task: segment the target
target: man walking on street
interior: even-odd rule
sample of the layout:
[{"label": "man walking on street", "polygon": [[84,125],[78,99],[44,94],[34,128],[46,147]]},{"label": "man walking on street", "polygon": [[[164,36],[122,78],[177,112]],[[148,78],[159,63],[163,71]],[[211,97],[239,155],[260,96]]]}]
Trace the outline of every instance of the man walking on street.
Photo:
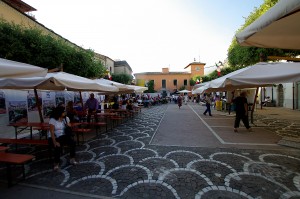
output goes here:
[{"label": "man walking on street", "polygon": [[236,116],[234,126],[234,132],[238,132],[237,128],[239,128],[240,120],[242,120],[246,128],[250,133],[252,130],[250,126],[249,127],[248,112],[248,105],[246,96],[246,92],[242,92],[239,97],[236,98],[232,101],[235,103],[236,107]]},{"label": "man walking on street", "polygon": [[204,113],[203,113],[205,116],[208,111],[210,117],[211,115],[212,117],[211,110],[211,99],[209,94],[205,94],[205,99],[204,100],[206,103],[206,109]]}]

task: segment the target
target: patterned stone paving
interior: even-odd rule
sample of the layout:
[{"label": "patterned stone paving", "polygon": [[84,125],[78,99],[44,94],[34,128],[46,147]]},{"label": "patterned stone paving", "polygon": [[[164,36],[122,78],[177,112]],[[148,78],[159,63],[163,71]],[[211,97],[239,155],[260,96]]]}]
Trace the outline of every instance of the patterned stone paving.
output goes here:
[{"label": "patterned stone paving", "polygon": [[[39,158],[45,151],[32,151],[38,157],[36,161],[26,165],[27,180],[23,183],[30,185],[38,185],[61,190],[66,190],[98,196],[106,196],[120,198],[178,198],[202,198],[206,199],[217,198],[243,198],[247,199],[258,198],[300,198],[300,155],[299,150],[284,150],[268,151],[259,149],[253,150],[230,148],[172,147],[148,145],[160,122],[168,105],[161,105],[144,110],[140,115],[118,126],[109,132],[89,141],[77,148],[77,157],[80,162],[80,165],[73,166],[68,164],[68,155],[62,156],[62,168],[60,172],[53,172],[52,163],[46,158]],[[293,127],[284,122],[265,121],[269,127],[276,129],[277,124],[282,125],[282,130]],[[0,169],[0,178],[5,177],[3,165]]]},{"label": "patterned stone paving", "polygon": [[292,121],[281,119],[274,120],[274,118],[271,118],[267,116],[262,115],[258,115],[254,114],[254,123],[260,123],[260,126],[262,126],[275,132],[280,136],[282,137],[299,138],[300,136],[300,123],[298,123],[294,121]]}]

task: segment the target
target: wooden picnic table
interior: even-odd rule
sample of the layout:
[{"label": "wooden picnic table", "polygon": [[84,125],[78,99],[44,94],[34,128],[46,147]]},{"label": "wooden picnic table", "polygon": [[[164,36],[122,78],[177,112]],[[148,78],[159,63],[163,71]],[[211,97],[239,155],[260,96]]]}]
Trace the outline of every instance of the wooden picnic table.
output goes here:
[{"label": "wooden picnic table", "polygon": [[[29,126],[30,130],[30,139],[32,139],[33,138],[32,133],[33,128],[36,128],[42,130],[49,130],[50,126],[50,124],[48,123],[31,122],[30,122],[21,122],[17,123],[12,123],[7,126],[13,126],[15,129],[15,138],[18,139],[18,133],[28,128]],[[81,125],[81,123],[70,123],[71,125],[71,127],[75,127]],[[18,131],[18,128],[20,128],[22,129]]]},{"label": "wooden picnic table", "polygon": [[5,163],[7,167],[7,176],[8,186],[11,186],[12,184],[12,177],[11,172],[12,174],[11,165],[14,164],[20,164],[22,165],[23,179],[25,179],[25,171],[24,164],[34,159],[35,157],[35,156],[26,154],[22,154],[6,153],[2,153],[4,152],[0,153],[0,162]]},{"label": "wooden picnic table", "polygon": [[0,152],[4,152],[10,148],[5,146],[0,146]]},{"label": "wooden picnic table", "polygon": [[[30,130],[30,137],[32,140],[32,131],[33,127],[40,128],[42,129],[49,128],[49,123],[32,122],[19,122],[15,123],[12,123],[7,126],[13,126],[15,129],[15,136],[16,140],[17,138],[18,133],[28,128],[29,126]],[[18,128],[20,128],[22,129],[18,131]],[[22,127],[24,128],[21,128]]]}]

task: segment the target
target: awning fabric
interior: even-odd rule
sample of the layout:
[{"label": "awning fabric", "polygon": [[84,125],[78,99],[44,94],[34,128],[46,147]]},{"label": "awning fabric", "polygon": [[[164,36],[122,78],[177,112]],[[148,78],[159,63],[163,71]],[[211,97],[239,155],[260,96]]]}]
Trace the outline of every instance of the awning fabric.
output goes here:
[{"label": "awning fabric", "polygon": [[93,80],[67,73],[63,72],[59,72],[55,73],[49,73],[44,77],[19,78],[0,78],[0,88],[5,89],[29,89],[52,90],[59,90],[80,91],[85,91],[114,92],[118,92],[118,88],[114,86],[101,84]]},{"label": "awning fabric", "polygon": [[269,86],[274,84],[295,82],[300,81],[300,63],[292,63],[280,62],[268,63],[262,62],[257,64],[243,68],[216,79],[209,82],[203,88],[199,87],[199,91],[205,88],[206,91],[213,91],[232,90],[240,88],[250,88],[262,86]]},{"label": "awning fabric", "polygon": [[238,43],[242,46],[253,46],[267,48],[294,49],[300,49],[300,22],[300,0],[281,0],[264,14],[243,30],[235,35]]},{"label": "awning fabric", "polygon": [[0,58],[0,78],[5,78],[24,77],[43,77],[47,75],[48,69],[43,68],[32,65],[14,61],[9,60]]},{"label": "awning fabric", "polygon": [[101,84],[113,86],[118,88],[119,92],[118,90],[118,93],[133,93],[134,91],[134,90],[128,87],[128,85],[113,81],[101,78],[102,79],[97,79],[93,80],[96,81],[96,82]]}]

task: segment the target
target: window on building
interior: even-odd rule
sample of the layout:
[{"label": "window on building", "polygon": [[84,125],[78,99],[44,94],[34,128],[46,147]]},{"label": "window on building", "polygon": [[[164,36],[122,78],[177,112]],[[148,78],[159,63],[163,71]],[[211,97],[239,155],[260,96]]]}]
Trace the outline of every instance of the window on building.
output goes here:
[{"label": "window on building", "polygon": [[174,86],[177,86],[177,79],[174,79],[173,82]]},{"label": "window on building", "polygon": [[164,78],[162,81],[162,88],[166,88],[166,80]]},{"label": "window on building", "polygon": [[187,79],[184,79],[184,86],[187,86],[188,84],[188,83]]}]

